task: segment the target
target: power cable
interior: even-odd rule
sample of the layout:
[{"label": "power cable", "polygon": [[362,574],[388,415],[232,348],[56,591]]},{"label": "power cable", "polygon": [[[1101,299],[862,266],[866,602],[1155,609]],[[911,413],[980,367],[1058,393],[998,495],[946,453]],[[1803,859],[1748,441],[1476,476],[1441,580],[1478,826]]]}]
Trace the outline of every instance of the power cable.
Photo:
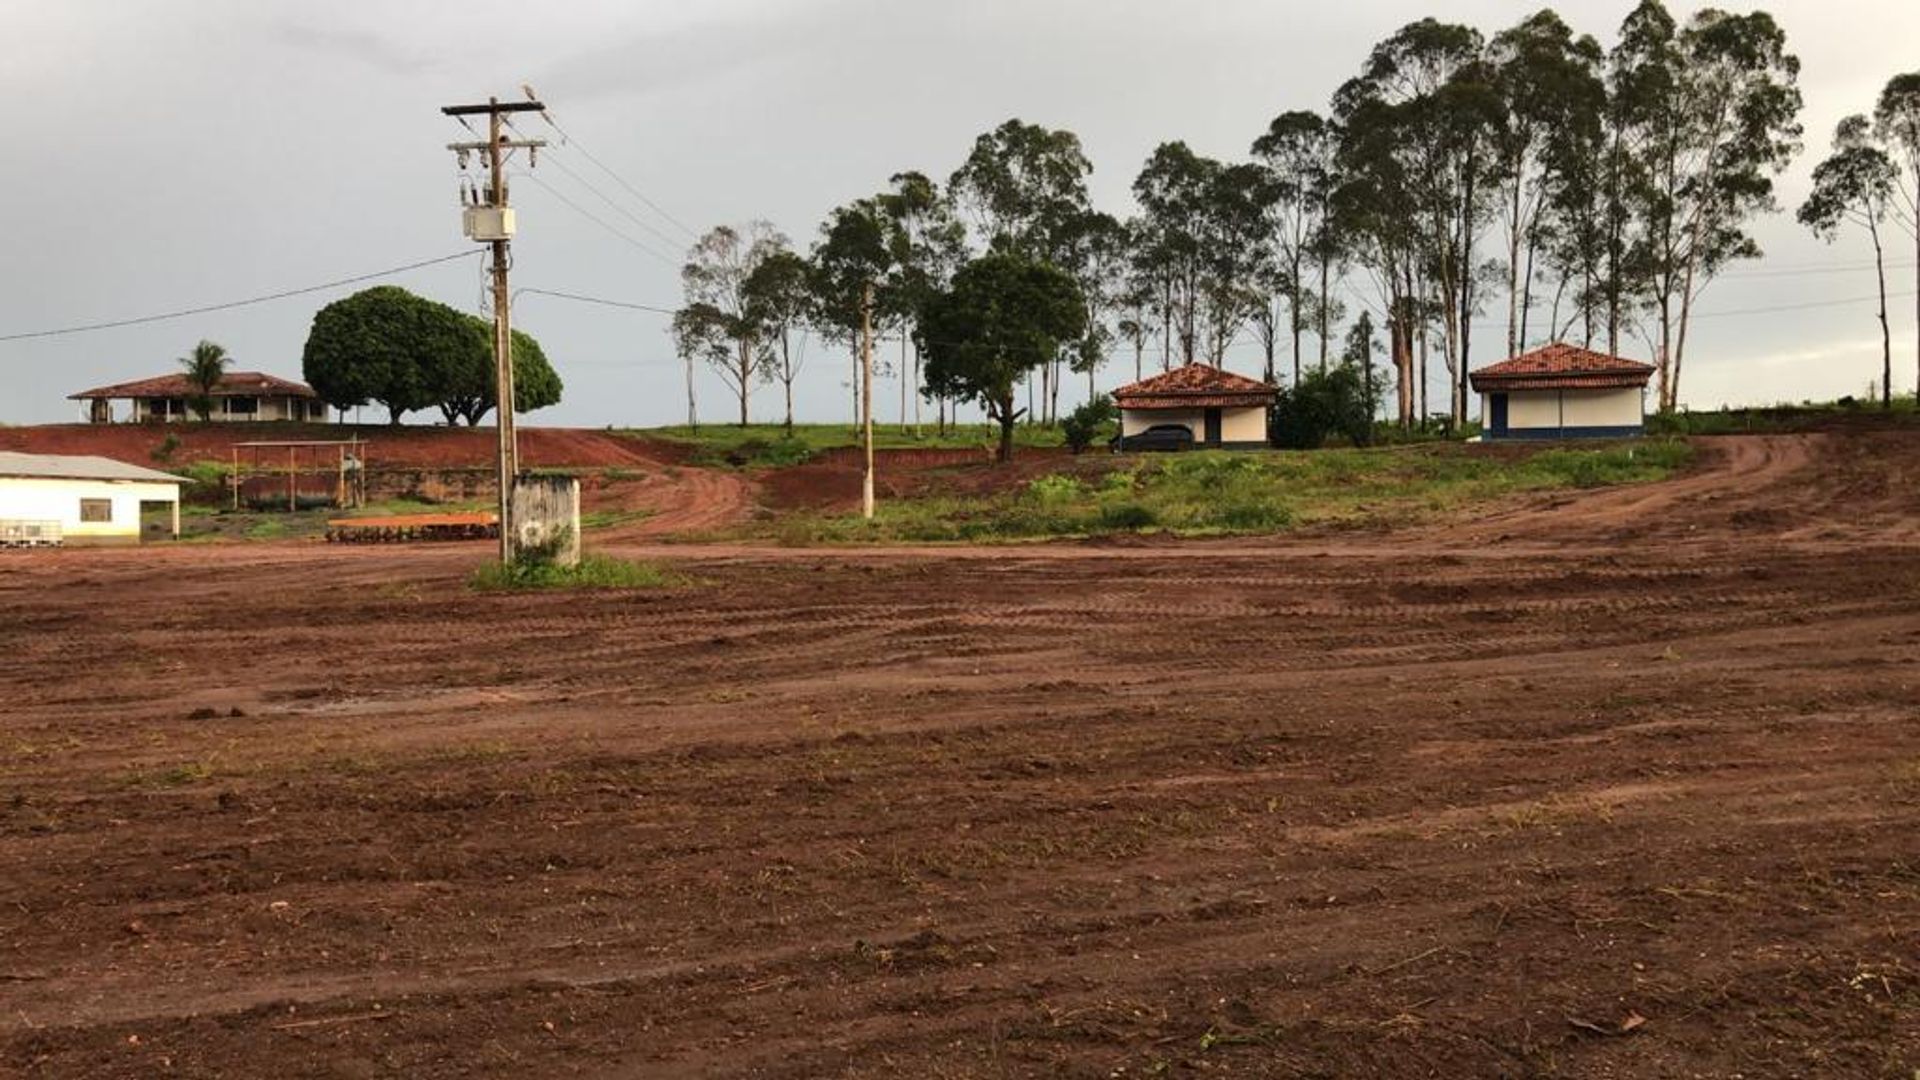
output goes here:
[{"label": "power cable", "polygon": [[[697,233],[648,197],[623,177],[602,162],[572,135],[555,121],[550,110],[541,110],[540,115],[542,120],[560,136],[563,145],[575,150],[645,205],[691,238],[697,240]],[[527,88],[530,98],[532,88]]]},{"label": "power cable", "polygon": [[52,337],[157,322],[253,305],[332,289],[479,255],[481,251],[474,249],[315,285],[281,291],[245,299],[149,315],[46,330],[0,335],[0,342]]},{"label": "power cable", "polygon": [[527,287],[515,290],[515,295],[531,294],[568,299],[576,301],[600,305],[644,311],[668,315],[676,315],[676,309],[661,307],[558,291]]},{"label": "power cable", "polygon": [[524,173],[525,178],[531,180],[577,213],[586,218],[617,238],[676,269],[680,267],[681,263],[644,242],[620,230],[552,186],[533,173]]},{"label": "power cable", "polygon": [[548,162],[592,193],[611,208],[644,230],[668,245],[678,246],[681,241],[668,235],[617,202],[577,172],[571,169],[559,156],[554,155],[549,151]]}]

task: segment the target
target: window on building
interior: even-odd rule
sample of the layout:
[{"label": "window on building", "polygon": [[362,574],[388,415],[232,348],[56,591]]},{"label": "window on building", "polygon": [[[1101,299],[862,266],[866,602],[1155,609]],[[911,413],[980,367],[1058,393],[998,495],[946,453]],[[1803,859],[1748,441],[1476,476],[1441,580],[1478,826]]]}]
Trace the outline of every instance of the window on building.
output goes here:
[{"label": "window on building", "polygon": [[255,415],[259,410],[259,400],[255,397],[229,397],[225,399],[225,410],[228,414],[241,415]]},{"label": "window on building", "polygon": [[112,501],[108,499],[81,498],[80,503],[80,521],[84,523],[110,523],[112,519]]}]

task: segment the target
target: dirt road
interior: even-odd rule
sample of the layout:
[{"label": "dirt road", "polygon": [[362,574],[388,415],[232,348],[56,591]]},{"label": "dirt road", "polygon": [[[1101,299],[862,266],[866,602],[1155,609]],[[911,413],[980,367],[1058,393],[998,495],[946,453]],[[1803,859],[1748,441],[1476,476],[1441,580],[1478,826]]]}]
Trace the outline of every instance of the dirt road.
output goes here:
[{"label": "dirt road", "polygon": [[462,583],[481,550],[269,546],[8,555],[0,572],[0,1072],[32,1076],[707,1076],[1900,1077],[1920,1064],[1920,567],[1912,437],[1843,435],[1714,443],[1702,471],[1660,487],[1539,499],[1472,526],[1278,540],[840,552],[628,545],[673,559],[692,584],[661,593],[474,595]]}]

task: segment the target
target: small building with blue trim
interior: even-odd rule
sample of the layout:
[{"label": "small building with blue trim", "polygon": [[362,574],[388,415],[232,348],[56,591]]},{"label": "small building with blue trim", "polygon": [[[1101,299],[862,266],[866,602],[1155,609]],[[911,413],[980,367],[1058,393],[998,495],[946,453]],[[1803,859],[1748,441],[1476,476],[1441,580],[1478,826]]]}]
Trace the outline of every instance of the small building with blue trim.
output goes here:
[{"label": "small building with blue trim", "polygon": [[1470,373],[1470,383],[1480,397],[1483,437],[1488,440],[1540,440],[1638,437],[1644,433],[1644,397],[1654,366],[1558,342]]}]

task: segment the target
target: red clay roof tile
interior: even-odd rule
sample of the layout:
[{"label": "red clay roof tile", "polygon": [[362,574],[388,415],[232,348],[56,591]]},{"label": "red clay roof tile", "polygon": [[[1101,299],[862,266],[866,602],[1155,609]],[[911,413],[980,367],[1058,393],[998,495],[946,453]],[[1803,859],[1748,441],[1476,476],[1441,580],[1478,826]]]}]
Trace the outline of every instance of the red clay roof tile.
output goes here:
[{"label": "red clay roof tile", "polygon": [[[143,399],[188,397],[196,393],[183,374],[171,374],[91,389],[70,395],[69,400],[102,399]],[[217,397],[267,395],[317,398],[317,394],[306,384],[259,372],[231,371],[225,374],[212,395]]]},{"label": "red clay roof tile", "polygon": [[1123,407],[1141,409],[1195,407],[1224,407],[1271,404],[1276,389],[1263,382],[1201,363],[1192,363],[1116,389],[1111,396]]},{"label": "red clay roof tile", "polygon": [[1644,386],[1655,369],[1651,365],[1598,352],[1564,343],[1553,343],[1470,373],[1470,380],[1475,390],[1490,389],[1523,389],[1600,388]]}]

